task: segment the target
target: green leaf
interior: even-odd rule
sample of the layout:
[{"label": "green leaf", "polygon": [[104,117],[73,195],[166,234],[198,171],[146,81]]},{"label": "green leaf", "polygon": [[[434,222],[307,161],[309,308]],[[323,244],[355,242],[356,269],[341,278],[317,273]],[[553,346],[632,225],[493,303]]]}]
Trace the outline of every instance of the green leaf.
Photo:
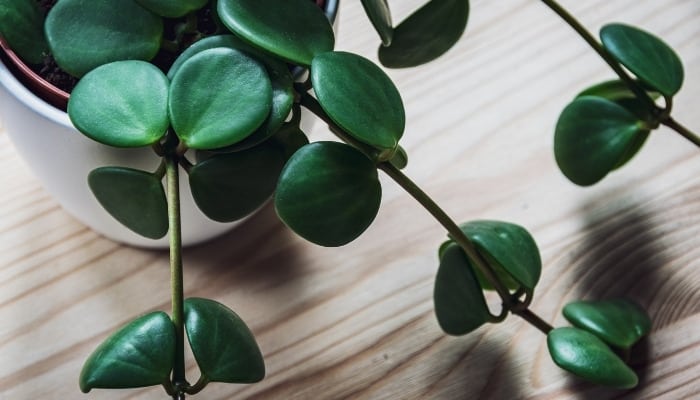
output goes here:
[{"label": "green leaf", "polygon": [[140,5],[158,15],[168,18],[174,18],[181,17],[191,12],[199,9],[203,7],[207,4],[208,0],[136,0]]},{"label": "green leaf", "polygon": [[550,354],[554,362],[560,367],[584,379],[597,384],[622,389],[628,389],[636,386],[638,382],[637,376],[606,344],[593,334],[577,328],[565,327],[553,329],[547,336],[547,342]]},{"label": "green leaf", "polygon": [[294,97],[293,79],[289,68],[287,64],[266,54],[232,35],[218,35],[203,39],[195,43],[187,49],[178,57],[167,74],[171,79],[177,72],[184,62],[193,56],[205,50],[222,47],[240,50],[264,65],[272,85],[272,104],[270,113],[262,125],[246,138],[232,145],[216,150],[223,152],[237,151],[249,148],[265,141],[277,132],[287,118],[292,108]]},{"label": "green leaf", "polygon": [[374,219],[378,211],[381,198],[381,188],[375,166],[365,155],[351,146],[335,142],[316,142],[303,147],[296,152],[287,163],[283,170],[279,180],[275,197],[275,206],[277,213],[283,222],[298,234],[307,240],[323,246],[339,246],[349,243],[365,231]]},{"label": "green leaf", "polygon": [[167,201],[161,180],[153,174],[143,171],[120,167],[102,167],[91,171],[88,177],[88,183],[94,195],[107,212],[126,227],[143,236],[153,239],[162,238],[168,231],[168,220]]},{"label": "green leaf", "polygon": [[625,349],[629,348],[641,338],[651,331],[651,321],[645,310],[635,303],[626,299],[614,299],[612,300],[590,301],[578,301],[567,304],[563,309],[563,313],[567,320],[577,327],[591,332],[610,345]]},{"label": "green leaf", "polygon": [[640,79],[666,96],[670,97],[677,93],[682,85],[684,75],[682,63],[680,59],[671,47],[655,36],[649,33],[632,26],[621,24],[608,24],[601,29],[600,36],[603,46],[611,55]]},{"label": "green leaf", "polygon": [[237,220],[246,216],[262,206],[272,195],[276,186],[278,178],[286,160],[283,149],[270,143],[265,144],[239,152],[215,155],[196,165],[189,171],[189,182],[195,202],[205,215],[214,220],[222,222],[227,222]]},{"label": "green leaf", "polygon": [[291,122],[285,124],[275,135],[272,140],[273,140],[284,149],[284,154],[285,160],[289,160],[295,152],[309,143],[309,139],[297,124]]},{"label": "green leaf", "polygon": [[222,304],[212,300],[200,298],[187,298],[184,303],[185,315],[185,327],[192,351],[203,376],[210,381],[233,383],[253,383],[262,380],[265,374],[265,367],[262,355],[253,335],[247,326],[237,314]]},{"label": "green leaf", "polygon": [[367,59],[351,53],[341,52],[327,52],[314,57],[311,68],[311,79],[315,93],[322,107],[334,122],[358,140],[380,149],[392,149],[396,147],[405,127],[405,112],[399,92],[390,79],[380,68]]},{"label": "green leaf", "polygon": [[[272,104],[272,87],[266,71],[262,65],[239,51],[227,48],[216,48],[203,51],[189,58],[179,69],[172,79],[169,101],[170,118],[174,129],[179,138],[189,147],[195,149],[212,149],[231,145],[244,139],[256,130],[265,120],[270,112]],[[218,88],[213,93],[211,88]]]},{"label": "green leaf", "polygon": [[600,97],[584,96],[576,99],[564,109],[557,123],[554,140],[554,151],[557,164],[566,177],[578,185],[587,186],[599,181],[620,164],[638,144],[639,138],[649,133],[644,123],[628,110],[612,101]]},{"label": "green leaf", "polygon": [[[638,99],[633,91],[622,81],[618,79],[603,82],[592,86],[579,93],[576,97],[591,96],[595,96],[604,98],[613,101],[634,114],[641,119],[652,124],[658,124],[654,107],[645,102]],[[652,100],[659,99],[660,93],[652,90],[645,90]]]},{"label": "green leaf", "polygon": [[96,67],[113,61],[126,60],[151,60],[159,50],[163,31],[163,24],[161,18],[146,10],[133,0],[120,0],[118,8],[112,0],[60,0],[50,11],[46,20],[45,31],[49,45],[58,65],[72,75],[80,77]]},{"label": "green leaf", "polygon": [[472,331],[490,320],[490,314],[481,288],[469,260],[458,245],[451,243],[445,247],[441,247],[440,264],[435,281],[434,292],[434,300],[435,312],[440,326],[443,331],[451,335],[462,335]]},{"label": "green leaf", "polygon": [[389,161],[392,165],[399,169],[403,169],[407,166],[408,162],[408,156],[406,151],[400,146],[398,146],[396,151],[392,158]]},{"label": "green leaf", "polygon": [[334,44],[334,34],[330,23],[321,9],[312,2],[305,0],[218,0],[218,13],[222,21],[233,33],[252,44],[295,64],[308,66],[316,54],[333,50]]},{"label": "green leaf", "polygon": [[165,75],[153,65],[142,61],[119,61],[96,68],[81,79],[69,98],[68,113],[75,127],[88,137],[107,145],[119,147],[139,147],[148,146],[159,141],[165,134],[169,126],[168,111],[168,93],[169,83]]},{"label": "green leaf", "polygon": [[175,351],[175,329],[168,315],[162,312],[153,312],[136,319],[112,335],[95,350],[84,364],[79,380],[81,392],[87,393],[94,388],[106,388],[110,389],[142,387],[161,384],[169,379],[170,372],[173,368]]},{"label": "green leaf", "polygon": [[48,53],[48,46],[44,34],[44,16],[36,1],[20,0],[0,0],[0,36],[6,40],[12,50],[19,55],[22,60],[29,64],[38,64],[43,61],[44,55]]},{"label": "green leaf", "polygon": [[388,46],[392,43],[393,30],[390,10],[386,0],[362,0],[362,4],[368,17],[381,39],[384,46]]},{"label": "green leaf", "polygon": [[[487,220],[478,220],[463,224],[459,227],[469,239],[474,243],[481,254],[486,256],[487,260],[501,278],[508,288],[517,288],[517,286],[508,282],[513,280],[522,286],[530,290],[534,289],[540,277],[542,265],[539,250],[535,241],[526,229],[518,225],[506,222]],[[482,283],[486,283],[486,279],[481,278]],[[483,288],[491,288],[489,283]]]},{"label": "green leaf", "polygon": [[385,66],[391,68],[403,68],[417,66],[433,60],[445,53],[457,42],[465,30],[469,13],[469,0],[431,0],[403,21],[394,29],[393,38],[390,46],[380,46],[378,53],[380,62]]}]

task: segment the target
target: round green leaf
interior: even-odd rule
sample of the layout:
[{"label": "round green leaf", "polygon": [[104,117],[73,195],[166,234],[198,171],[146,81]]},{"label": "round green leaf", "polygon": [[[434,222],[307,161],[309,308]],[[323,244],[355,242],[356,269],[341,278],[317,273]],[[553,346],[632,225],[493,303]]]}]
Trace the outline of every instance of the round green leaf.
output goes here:
[{"label": "round green leaf", "polygon": [[203,7],[207,4],[208,0],[135,0],[145,8],[160,16],[168,18],[175,18],[183,16],[190,12],[197,10]]},{"label": "round green leaf", "polygon": [[645,126],[634,114],[612,101],[600,97],[584,96],[576,99],[563,110],[557,123],[554,140],[554,151],[557,164],[566,177],[578,185],[587,186],[596,183],[614,169],[620,166],[620,162],[628,157],[628,153],[637,146],[641,136],[648,134],[649,130]]},{"label": "round green leaf", "polygon": [[402,100],[398,91],[388,76],[377,66],[367,59],[351,53],[341,52],[328,52],[316,56],[313,60],[311,68],[311,80],[318,100],[324,110],[335,123],[358,140],[381,149],[392,149],[396,147],[405,127],[405,113]]},{"label": "round green leaf", "polygon": [[22,60],[29,64],[38,64],[42,62],[44,55],[48,53],[48,46],[44,34],[44,16],[36,1],[18,0],[0,0],[0,36],[6,40],[12,50],[19,55]]},{"label": "round green leaf", "polygon": [[378,211],[381,198],[381,188],[375,166],[365,155],[351,146],[334,142],[316,142],[303,147],[296,152],[287,163],[283,170],[279,180],[275,196],[275,206],[277,213],[283,222],[298,234],[307,240],[323,246],[340,246],[350,242],[359,236],[373,221]]},{"label": "round green leaf", "polygon": [[234,145],[215,150],[225,152],[237,151],[252,147],[268,139],[278,131],[288,116],[292,108],[294,97],[293,79],[289,68],[287,64],[266,54],[232,35],[218,35],[203,39],[193,44],[178,57],[167,74],[171,79],[186,61],[194,55],[209,49],[223,47],[239,50],[262,63],[267,71],[272,86],[272,103],[271,110],[266,120],[252,134]]},{"label": "round green leaf", "polygon": [[417,66],[433,60],[445,53],[457,42],[465,30],[469,13],[469,0],[431,0],[399,24],[394,30],[391,45],[379,47],[378,54],[380,62],[385,66],[391,68],[403,68]]},{"label": "round green leaf", "polygon": [[47,17],[45,28],[47,40],[58,65],[70,74],[80,77],[96,67],[113,61],[126,60],[151,60],[159,50],[163,31],[163,24],[161,18],[146,10],[133,0],[120,0],[118,6],[111,0],[61,0],[52,8]]},{"label": "round green leaf", "polygon": [[614,300],[591,301],[578,301],[567,304],[563,309],[563,313],[567,320],[577,327],[588,331],[596,335],[608,344],[621,348],[629,348],[651,330],[651,321],[645,310],[632,301],[625,299],[612,299]]},{"label": "round green leaf", "polygon": [[239,152],[215,155],[196,165],[189,171],[189,181],[194,199],[199,208],[211,219],[222,222],[233,221],[244,217],[263,205],[272,195],[276,186],[279,175],[286,160],[283,148],[267,143],[250,149]]},{"label": "round green leaf", "polygon": [[584,379],[597,384],[622,389],[636,387],[638,380],[636,374],[602,341],[596,336],[589,332],[576,328],[565,327],[553,329],[547,336],[547,342],[550,354],[554,362],[560,367]]},{"label": "round green leaf", "polygon": [[81,372],[79,382],[81,391],[86,393],[95,388],[107,388],[111,389],[144,387],[154,385],[159,385],[168,380],[174,363],[175,347],[175,329],[168,315],[162,312],[153,312],[136,319],[112,335],[97,348],[86,361]]},{"label": "round green leaf", "polygon": [[[491,266],[497,271],[502,279],[505,275],[510,277],[522,286],[530,290],[534,289],[540,277],[542,265],[539,250],[536,243],[528,231],[521,226],[507,222],[487,220],[480,220],[466,223],[460,226],[465,235],[474,243],[481,254],[485,255]],[[513,288],[506,278],[504,283]]]},{"label": "round green leaf", "polygon": [[[266,71],[262,65],[239,51],[227,48],[215,48],[200,52],[184,62],[172,79],[169,100],[170,116],[173,128],[178,136],[188,147],[196,149],[212,149],[227,146],[243,140],[257,129],[265,120],[270,112],[272,103],[272,87]],[[211,88],[218,88],[213,93]]]},{"label": "round green leaf", "polygon": [[434,300],[435,312],[440,326],[443,331],[452,335],[462,335],[472,331],[490,320],[490,316],[483,293],[468,259],[461,248],[453,242],[440,250],[440,263],[434,286]]},{"label": "round green leaf", "polygon": [[218,0],[217,10],[222,21],[233,33],[256,46],[264,49],[286,60],[296,64],[308,66],[315,55],[322,52],[332,51],[334,44],[334,34],[330,23],[321,9],[312,2],[305,0]]},{"label": "round green leaf", "polygon": [[187,298],[184,303],[185,319],[185,327],[192,351],[202,374],[210,381],[233,383],[253,383],[262,380],[265,374],[265,367],[262,355],[253,335],[242,319],[234,312],[222,304],[212,300],[200,298]]},{"label": "round green leaf", "polygon": [[70,96],[68,106],[68,114],[75,127],[88,137],[107,145],[119,147],[137,147],[148,146],[160,140],[167,131],[169,125],[168,112],[168,91],[169,83],[165,75],[153,65],[142,61],[120,61],[101,66],[92,71],[80,80]]},{"label": "round green leaf", "polygon": [[681,88],[684,76],[683,66],[680,59],[671,47],[655,36],[647,32],[632,26],[621,24],[608,24],[601,29],[600,36],[604,48],[616,59],[640,79],[666,96],[673,96]]},{"label": "round green leaf", "polygon": [[392,21],[389,7],[386,0],[362,0],[362,4],[368,17],[381,39],[384,46],[388,46],[391,44],[393,33]]},{"label": "round green leaf", "polygon": [[128,168],[116,167],[103,167],[92,170],[88,177],[88,184],[94,195],[107,212],[126,227],[143,236],[153,239],[162,238],[168,231],[168,220],[167,201],[161,180],[153,174],[143,171]]}]

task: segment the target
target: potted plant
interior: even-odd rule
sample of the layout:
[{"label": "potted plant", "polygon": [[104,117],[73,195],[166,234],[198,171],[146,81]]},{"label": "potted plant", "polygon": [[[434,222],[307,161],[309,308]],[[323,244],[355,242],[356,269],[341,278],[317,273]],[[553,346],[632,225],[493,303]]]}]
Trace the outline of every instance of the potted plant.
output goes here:
[{"label": "potted plant", "polygon": [[[440,264],[435,285],[435,308],[440,325],[448,334],[463,335],[484,324],[501,322],[511,313],[521,317],[546,334],[552,358],[561,367],[594,382],[620,388],[634,387],[638,378],[615,351],[625,354],[650,328],[649,318],[636,304],[622,299],[570,303],[563,312],[576,328],[554,328],[528,308],[541,273],[541,261],[535,240],[523,227],[502,221],[480,220],[458,225],[401,171],[408,161],[398,142],[404,131],[405,118],[400,94],[383,71],[364,57],[333,50],[333,35],[319,10],[299,2],[219,1],[216,9],[223,24],[237,36],[215,36],[199,41],[182,53],[166,74],[141,61],[117,61],[95,67],[84,67],[85,74],[71,96],[68,114],[83,133],[106,144],[121,146],[151,146],[164,161],[149,171],[111,167],[94,170],[89,179],[93,193],[118,220],[143,235],[158,237],[170,231],[174,288],[172,317],[157,312],[138,319],[110,338],[85,364],[82,389],[162,384],[175,399],[200,391],[208,381],[254,381],[262,377],[259,351],[241,321],[222,305],[201,298],[184,301],[182,292],[178,206],[179,166],[187,171],[196,203],[210,217],[222,220],[239,218],[239,210],[230,210],[230,195],[245,192],[228,180],[241,165],[265,159],[254,171],[270,168],[269,175],[276,185],[275,208],[282,221],[303,237],[322,246],[341,246],[355,239],[373,222],[382,195],[376,169],[382,170],[427,209],[448,232],[448,240],[438,249]],[[576,183],[589,186],[629,160],[641,146],[650,130],[664,123],[693,141],[694,135],[670,117],[672,98],[681,86],[683,68],[672,50],[656,37],[629,25],[610,25],[601,33],[602,46],[554,1],[544,1],[592,45],[621,78],[586,90],[564,110],[556,129],[555,152],[562,171]],[[383,41],[378,58],[389,67],[409,67],[433,60],[458,40],[466,25],[469,9],[466,2],[429,2],[394,28],[385,2],[364,0],[363,5]],[[299,110],[303,106],[325,121],[342,142],[308,142],[299,128]],[[198,383],[189,386],[183,374],[181,357],[185,329],[203,376]],[[281,60],[311,68],[309,81],[293,84]],[[261,134],[266,140],[241,146],[260,131],[280,104],[288,104],[270,133]],[[229,335],[242,335],[245,344],[229,352],[224,341],[207,342],[217,328]],[[482,290],[495,290],[503,303],[500,312],[493,314],[486,305]],[[224,90],[209,91],[223,81],[236,90],[235,96]],[[140,192],[136,205],[123,195],[124,190]],[[290,27],[283,21],[293,14],[303,23]],[[147,348],[146,357],[123,350],[135,347]],[[275,102],[275,87],[292,100]],[[248,360],[232,369],[222,360]],[[436,21],[446,21],[439,30],[424,28]],[[187,156],[191,149],[200,150],[197,162]],[[640,54],[654,54],[660,57],[640,61]],[[145,2],[155,9],[169,2]],[[653,101],[658,95],[666,100],[661,107]],[[159,182],[166,176],[168,196]],[[231,116],[223,116],[233,106],[238,112]],[[145,358],[158,361],[144,368]],[[128,87],[131,79],[145,84]],[[636,75],[630,78],[622,65]],[[63,31],[67,24],[54,22]]]}]

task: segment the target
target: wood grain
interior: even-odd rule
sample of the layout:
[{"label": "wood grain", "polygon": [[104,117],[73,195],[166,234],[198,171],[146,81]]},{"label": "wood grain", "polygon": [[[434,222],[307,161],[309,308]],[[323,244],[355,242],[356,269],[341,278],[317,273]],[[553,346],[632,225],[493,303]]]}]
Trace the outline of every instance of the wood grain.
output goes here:
[{"label": "wood grain", "polygon": [[[576,35],[539,2],[531,0],[473,1],[467,36],[442,59],[416,69],[388,71],[405,98],[409,126],[402,142],[411,157],[406,172],[459,221],[482,218],[509,220],[526,226],[537,239],[543,255],[544,273],[532,308],[552,324],[565,325],[559,310],[570,299],[630,296],[648,307],[655,327],[633,361],[642,383],[627,393],[597,388],[565,375],[549,360],[543,335],[514,316],[499,326],[485,326],[467,337],[449,337],[439,331],[432,309],[432,288],[436,265],[436,248],[445,236],[441,228],[385,175],[382,209],[373,226],[357,241],[339,249],[318,248],[294,236],[276,218],[270,206],[225,237],[185,251],[186,295],[211,297],[233,307],[251,326],[265,356],[268,373],[264,382],[249,386],[211,384],[198,398],[213,399],[700,399],[700,157],[696,148],[667,128],[657,130],[634,161],[592,188],[579,188],[566,181],[556,169],[551,149],[553,126],[561,109],[581,88],[614,75]],[[0,399],[164,399],[162,388],[80,393],[76,384],[83,360],[110,332],[142,312],[169,309],[167,253],[120,246],[92,232],[70,217],[46,194],[0,130]],[[693,0],[594,0],[583,2],[563,1],[594,33],[607,21],[634,23],[665,38],[685,62],[686,81],[675,103],[674,116],[692,129],[700,131],[700,22],[700,2]],[[341,8],[337,49],[361,53],[374,60],[378,41],[358,1],[345,0]],[[401,20],[421,4],[422,0],[391,1],[395,21]],[[327,138],[324,127],[316,125],[313,138]],[[195,381],[198,373],[190,356],[188,374]]]}]

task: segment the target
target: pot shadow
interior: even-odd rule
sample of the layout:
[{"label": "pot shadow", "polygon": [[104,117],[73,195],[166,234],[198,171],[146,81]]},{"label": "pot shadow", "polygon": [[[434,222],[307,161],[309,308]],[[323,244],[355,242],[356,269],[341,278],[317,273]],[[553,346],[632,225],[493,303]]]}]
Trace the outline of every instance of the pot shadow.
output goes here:
[{"label": "pot shadow", "polygon": [[[642,199],[620,198],[615,206],[606,208],[601,214],[593,214],[590,210],[601,210],[601,204],[592,202],[583,205],[581,214],[587,215],[584,231],[586,235],[581,245],[581,249],[573,275],[577,277],[575,295],[576,299],[599,300],[623,297],[635,301],[648,312],[652,320],[652,330],[668,325],[693,313],[693,310],[677,311],[670,316],[665,311],[670,304],[679,304],[678,300],[672,299],[678,291],[687,297],[688,291],[674,289],[684,286],[683,278],[675,273],[681,268],[672,264],[674,255],[667,239],[669,226],[663,226],[675,216],[666,214],[674,205],[661,204],[665,199],[654,199],[651,203]],[[612,398],[636,398],[638,391],[646,386],[654,355],[652,344],[647,335],[632,348],[629,364],[639,377],[637,388],[623,391],[596,386],[571,375],[567,387],[576,394],[576,398],[584,400],[596,400]],[[696,305],[699,300],[682,300],[680,304],[687,301]]]}]

